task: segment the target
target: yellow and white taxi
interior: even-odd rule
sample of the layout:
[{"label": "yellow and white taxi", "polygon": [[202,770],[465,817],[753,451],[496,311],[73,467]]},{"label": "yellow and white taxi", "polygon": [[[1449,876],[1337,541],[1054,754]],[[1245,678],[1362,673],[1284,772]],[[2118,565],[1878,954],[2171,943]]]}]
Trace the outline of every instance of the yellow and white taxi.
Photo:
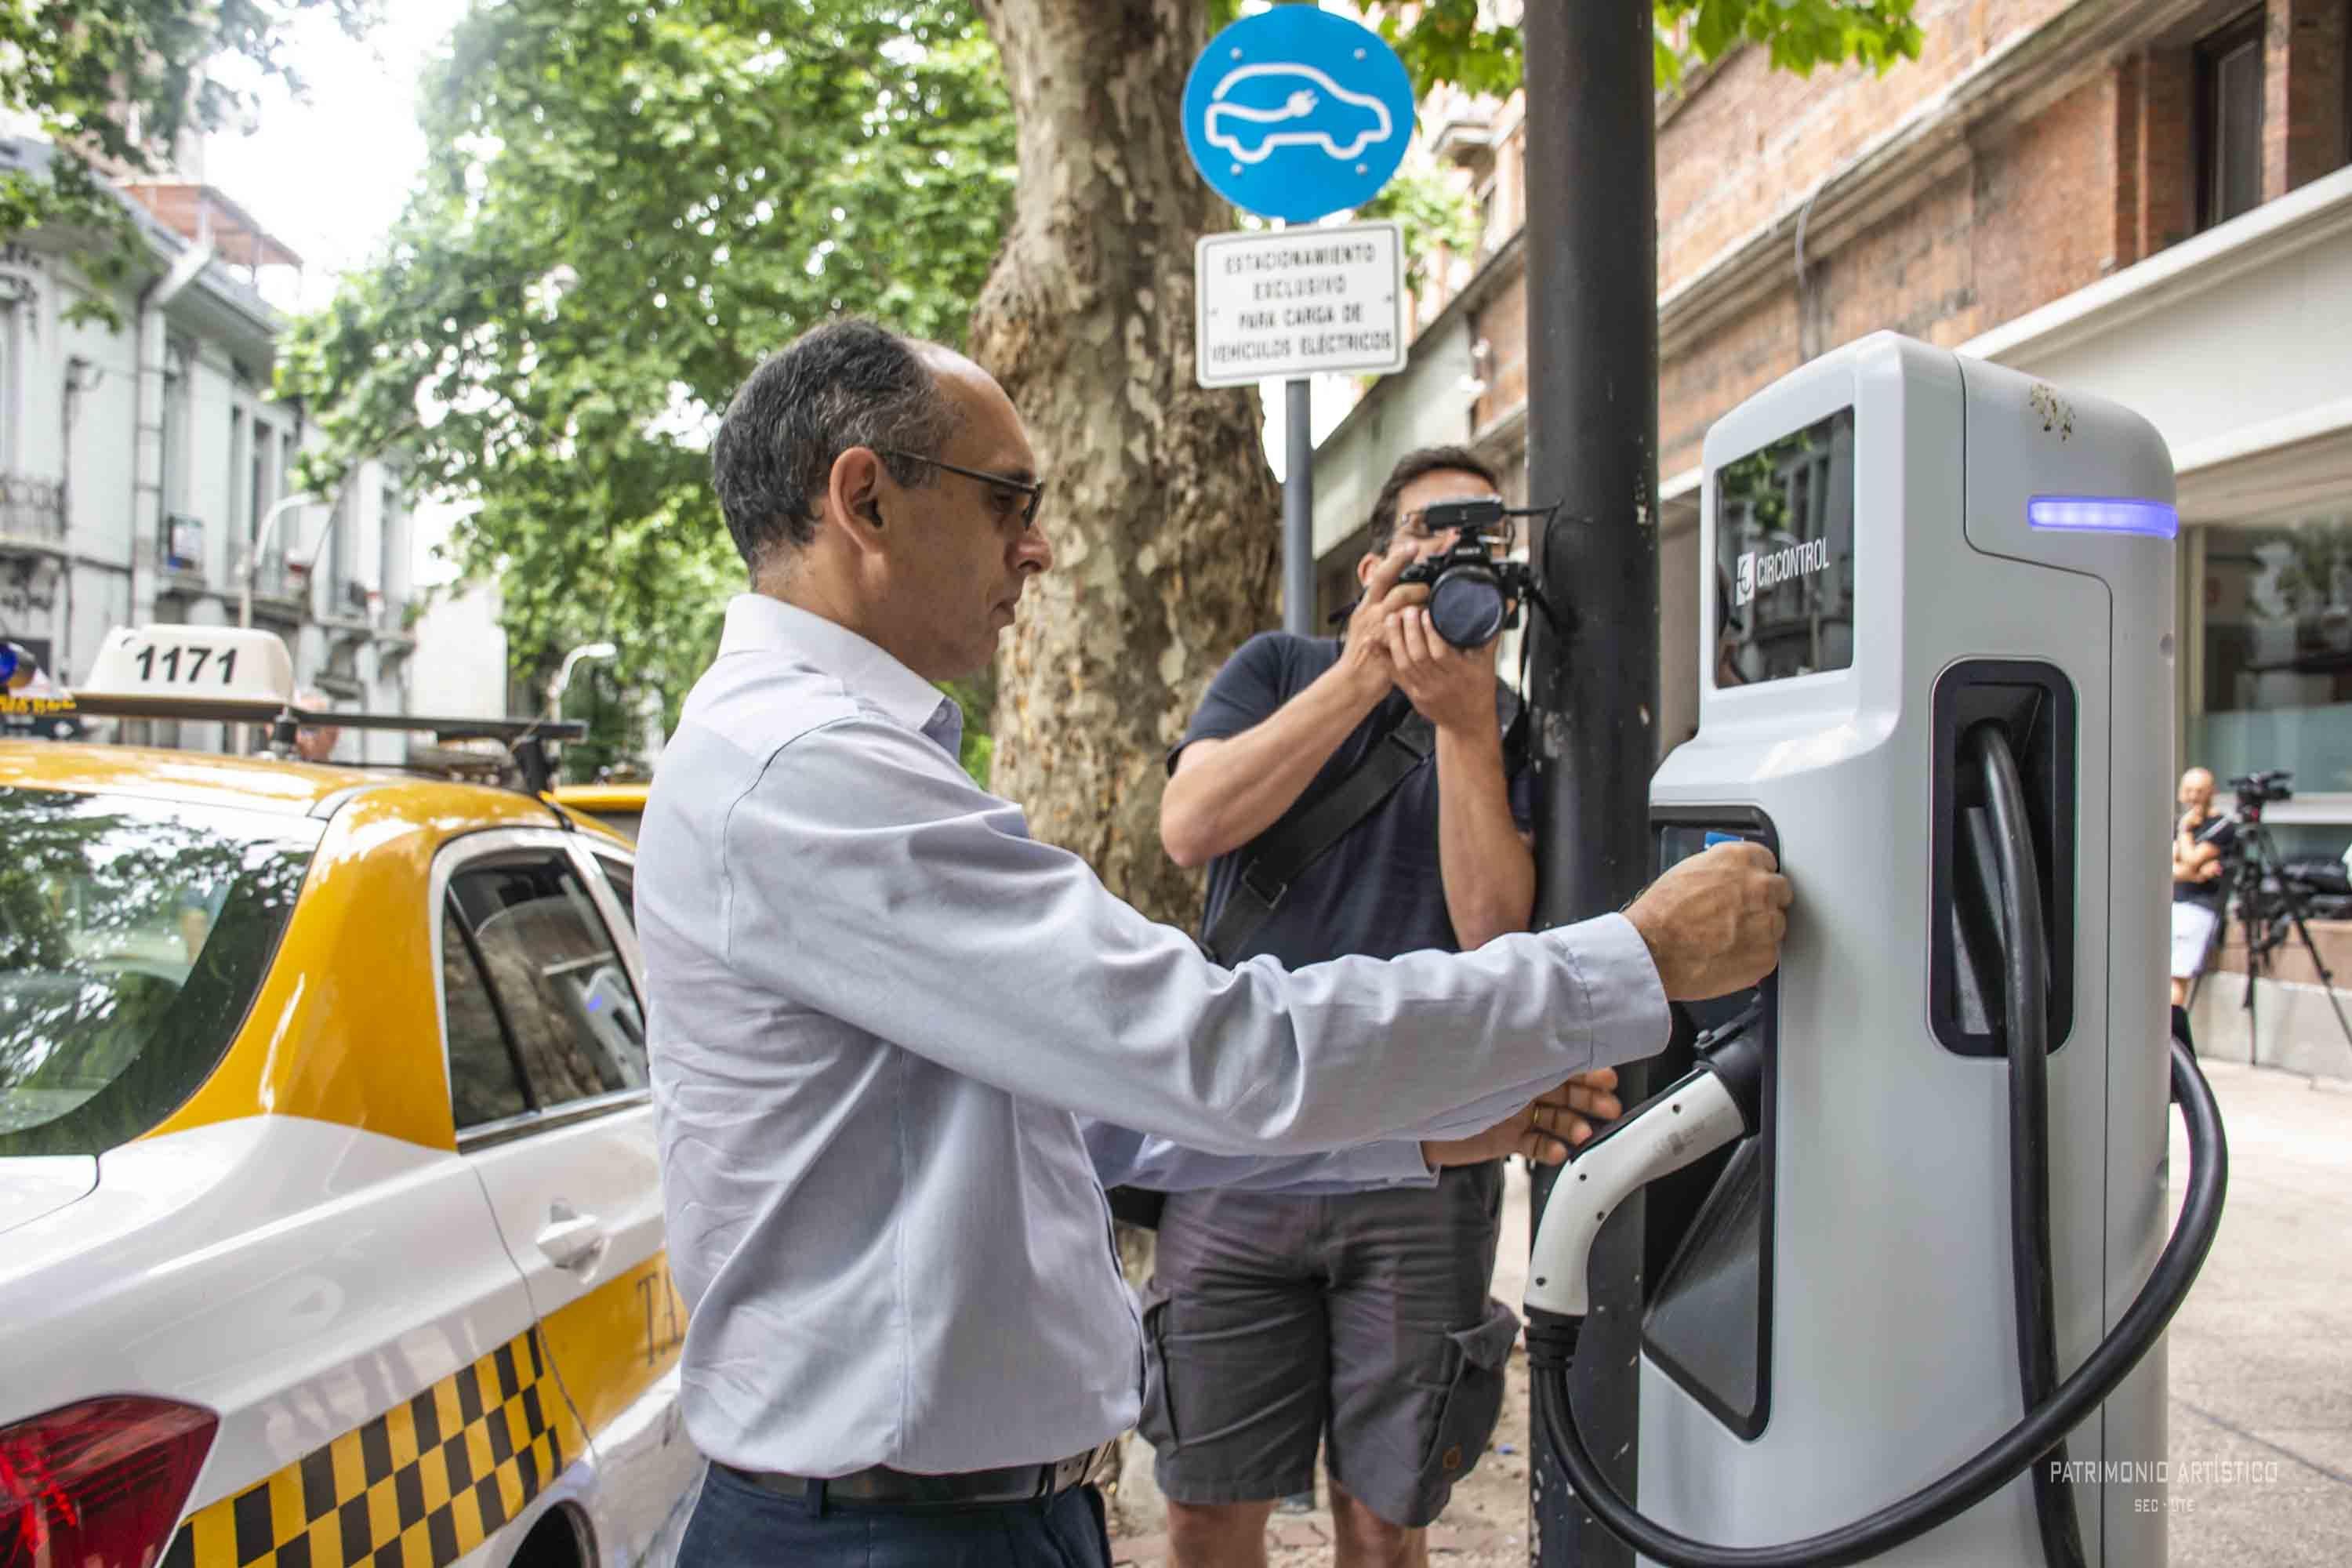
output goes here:
[{"label": "yellow and white taxi", "polygon": [[558,804],[588,816],[634,842],[637,836],[649,793],[650,784],[640,782],[601,782],[593,784],[562,784],[551,787],[547,794]]},{"label": "yellow and white taxi", "polygon": [[[109,746],[0,741],[0,1567],[432,1568],[453,1563],[606,1568],[659,1553],[699,1467],[677,1415],[677,1360],[685,1318],[666,1268],[626,842],[529,793],[387,772]],[[76,702],[80,711],[293,723],[291,663],[269,634],[177,626],[113,632]]]}]

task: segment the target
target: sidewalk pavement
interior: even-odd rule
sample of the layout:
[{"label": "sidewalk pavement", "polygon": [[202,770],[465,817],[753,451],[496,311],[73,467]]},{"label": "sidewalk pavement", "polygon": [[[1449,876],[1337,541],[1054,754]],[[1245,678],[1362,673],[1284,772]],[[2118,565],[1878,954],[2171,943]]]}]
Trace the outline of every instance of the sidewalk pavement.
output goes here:
[{"label": "sidewalk pavement", "polygon": [[[2246,1564],[2272,1568],[2335,1568],[2352,1561],[2352,1082],[2209,1060],[2205,1068],[2221,1108],[2229,1146],[2231,1181],[2221,1234],[2169,1334],[2170,1562],[2178,1565]],[[2171,1159],[2176,1205],[2189,1168],[2186,1142],[2175,1117]]]},{"label": "sidewalk pavement", "polygon": [[[2209,1060],[2206,1069],[2222,1110],[2231,1156],[2231,1182],[2221,1230],[2196,1287],[2169,1330],[2169,1563],[2187,1568],[2339,1568],[2352,1562],[2352,1082]],[[1430,1534],[1431,1561],[1446,1568],[1522,1568],[1526,1562],[1527,1361],[1515,1353],[1506,1411],[1495,1443]],[[1150,1484],[1149,1447],[1136,1445],[1118,1501],[1114,1562],[1136,1568],[1161,1568],[1168,1563],[1164,1505]],[[1272,1568],[1317,1568],[1330,1562],[1328,1512],[1276,1516],[1268,1532]],[[1515,1306],[1523,1296],[1528,1219],[1527,1180],[1514,1169],[1494,1294]],[[2189,1167],[2177,1115],[2170,1155],[2175,1207]]]}]

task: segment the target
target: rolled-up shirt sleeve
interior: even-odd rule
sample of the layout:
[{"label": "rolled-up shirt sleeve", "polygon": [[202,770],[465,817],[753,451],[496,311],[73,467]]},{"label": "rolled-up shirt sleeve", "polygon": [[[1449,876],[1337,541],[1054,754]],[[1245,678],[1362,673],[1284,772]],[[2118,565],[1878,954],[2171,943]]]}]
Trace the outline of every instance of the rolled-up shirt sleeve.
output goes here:
[{"label": "rolled-up shirt sleeve", "polygon": [[1351,956],[1287,973],[1268,958],[1219,967],[1177,929],[1150,921],[1107,890],[1080,858],[1030,838],[1020,810],[978,788],[940,748],[889,722],[860,714],[816,727],[781,749],[725,816],[722,904],[725,962],[773,990],[972,1079],[1210,1155],[1307,1153],[1445,1129],[1478,1131],[1572,1072],[1654,1053],[1668,1038],[1667,1005],[1645,946],[1622,916],[1498,938],[1471,953],[1416,952],[1386,962]]}]

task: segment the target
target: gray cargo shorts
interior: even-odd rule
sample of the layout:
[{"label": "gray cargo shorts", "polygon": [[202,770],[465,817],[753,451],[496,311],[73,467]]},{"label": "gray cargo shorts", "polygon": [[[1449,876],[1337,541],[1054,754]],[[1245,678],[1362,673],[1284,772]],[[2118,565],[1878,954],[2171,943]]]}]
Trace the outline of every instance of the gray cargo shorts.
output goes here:
[{"label": "gray cargo shorts", "polygon": [[1145,1292],[1147,1380],[1139,1432],[1155,1447],[1157,1481],[1170,1500],[1196,1505],[1272,1500],[1309,1489],[1319,1440],[1335,1482],[1391,1524],[1416,1528],[1431,1522],[1483,1452],[1499,1416],[1516,1316],[1488,1297],[1499,1228],[1503,1185],[1500,1162],[1444,1171],[1436,1185],[1318,1197],[1237,1193],[1171,1194],[1159,1226],[1155,1273]]}]

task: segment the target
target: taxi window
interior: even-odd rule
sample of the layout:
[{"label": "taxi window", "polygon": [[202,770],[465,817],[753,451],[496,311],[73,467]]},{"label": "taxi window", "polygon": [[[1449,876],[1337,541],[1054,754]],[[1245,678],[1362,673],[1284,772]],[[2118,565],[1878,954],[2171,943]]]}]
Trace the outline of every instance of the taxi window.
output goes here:
[{"label": "taxi window", "polygon": [[218,1064],[249,1007],[290,914],[320,828],[309,819],[98,794],[0,787],[0,1155],[102,1152],[154,1127],[188,1098]]},{"label": "taxi window", "polygon": [[632,931],[635,929],[634,904],[634,870],[629,864],[598,851],[595,857],[596,863],[604,873]]},{"label": "taxi window", "polygon": [[452,1103],[457,1131],[520,1115],[530,1108],[515,1054],[454,900],[445,905],[443,931],[443,997]]},{"label": "taxi window", "polygon": [[625,965],[576,871],[565,858],[528,857],[466,866],[450,879],[450,899],[472,938],[533,1106],[544,1109],[648,1084],[642,1016]]}]

